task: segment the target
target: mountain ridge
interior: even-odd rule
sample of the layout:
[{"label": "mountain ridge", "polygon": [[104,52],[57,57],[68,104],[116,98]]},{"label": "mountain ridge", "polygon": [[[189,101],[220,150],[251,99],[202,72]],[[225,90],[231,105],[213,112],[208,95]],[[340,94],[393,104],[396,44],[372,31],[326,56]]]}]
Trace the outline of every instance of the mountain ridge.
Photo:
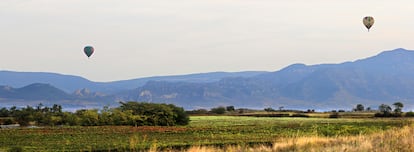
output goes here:
[{"label": "mountain ridge", "polygon": [[42,72],[27,72],[5,71],[0,71],[0,85],[8,85],[16,88],[23,87],[29,85],[33,83],[41,83],[50,84],[59,88],[68,93],[81,89],[86,88],[93,91],[107,93],[114,93],[131,89],[144,85],[147,81],[170,81],[175,82],[179,81],[192,82],[201,82],[199,83],[217,81],[225,77],[249,77],[264,73],[267,73],[263,71],[254,71],[232,72],[214,72],[206,73],[190,74],[182,75],[160,76],[148,77],[125,80],[114,81],[108,82],[95,82],[79,76],[59,74],[58,73]]},{"label": "mountain ridge", "polygon": [[[152,102],[165,102],[179,105],[187,109],[204,108],[219,106],[233,105],[237,107],[248,107],[252,108],[275,107],[283,106],[287,108],[297,108],[302,109],[307,108],[331,110],[329,109],[350,108],[359,103],[375,109],[380,103],[392,103],[398,101],[404,102],[407,108],[414,108],[414,103],[410,102],[414,100],[414,51],[399,48],[394,50],[384,51],[376,55],[355,61],[332,64],[307,65],[299,63],[290,65],[277,71],[271,72],[223,73],[210,73],[163,77],[154,77],[146,79],[144,84],[136,85],[144,79],[132,79],[136,87],[128,89],[122,89],[108,93],[102,93],[89,88],[81,90],[66,93],[71,97],[66,99],[81,102],[88,102],[88,105],[116,104],[120,101],[132,100]],[[6,98],[18,90],[4,85],[0,90],[0,98]],[[128,81],[121,81],[120,83],[128,83]],[[104,87],[112,87],[108,85]]]}]

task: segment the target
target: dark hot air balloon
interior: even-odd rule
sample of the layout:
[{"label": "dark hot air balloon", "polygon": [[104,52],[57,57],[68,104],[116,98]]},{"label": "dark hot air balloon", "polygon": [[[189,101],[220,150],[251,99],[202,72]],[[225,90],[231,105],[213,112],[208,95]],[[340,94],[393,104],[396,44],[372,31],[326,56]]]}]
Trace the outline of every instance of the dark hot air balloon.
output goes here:
[{"label": "dark hot air balloon", "polygon": [[363,18],[363,23],[368,30],[369,32],[369,30],[372,26],[374,23],[374,18],[370,16],[367,16]]},{"label": "dark hot air balloon", "polygon": [[89,58],[94,52],[94,48],[91,46],[88,46],[84,47],[84,52],[87,56]]}]

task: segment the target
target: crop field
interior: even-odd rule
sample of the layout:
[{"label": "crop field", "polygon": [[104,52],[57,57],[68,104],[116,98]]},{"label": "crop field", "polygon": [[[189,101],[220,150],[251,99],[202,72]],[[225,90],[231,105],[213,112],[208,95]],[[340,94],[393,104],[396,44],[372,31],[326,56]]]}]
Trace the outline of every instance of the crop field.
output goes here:
[{"label": "crop field", "polygon": [[228,116],[191,116],[191,121],[189,125],[185,126],[164,127],[146,126],[135,127],[129,126],[121,126],[71,127],[67,126],[31,128],[5,129],[0,129],[0,151],[14,150],[35,151],[131,151],[154,150],[163,150],[180,151],[202,146],[217,147],[236,146],[248,147],[258,145],[266,145],[271,146],[281,140],[303,137],[318,137],[335,138],[353,136],[363,136],[394,129],[399,129],[412,124],[411,119],[405,119],[401,118],[397,119],[355,119],[341,118],[337,119],[321,118],[308,118],[258,117]]}]

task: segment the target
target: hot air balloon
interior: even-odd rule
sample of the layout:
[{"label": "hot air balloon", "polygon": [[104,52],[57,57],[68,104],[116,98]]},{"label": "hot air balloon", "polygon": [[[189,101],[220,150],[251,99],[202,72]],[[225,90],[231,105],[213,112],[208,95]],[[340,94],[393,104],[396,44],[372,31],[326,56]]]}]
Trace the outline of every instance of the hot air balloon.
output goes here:
[{"label": "hot air balloon", "polygon": [[95,49],[91,46],[85,46],[84,48],[84,52],[88,58],[93,54],[94,50]]},{"label": "hot air balloon", "polygon": [[368,30],[369,32],[369,30],[372,26],[374,23],[374,18],[370,16],[367,16],[363,18],[363,23]]}]

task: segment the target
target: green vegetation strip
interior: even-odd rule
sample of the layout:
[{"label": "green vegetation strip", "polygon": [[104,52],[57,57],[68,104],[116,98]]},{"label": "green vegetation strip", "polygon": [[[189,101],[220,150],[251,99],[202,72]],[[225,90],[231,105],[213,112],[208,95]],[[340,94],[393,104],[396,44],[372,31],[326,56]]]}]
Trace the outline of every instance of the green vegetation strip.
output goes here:
[{"label": "green vegetation strip", "polygon": [[343,136],[364,134],[368,134],[396,127],[401,127],[412,123],[409,119],[339,119],[317,118],[278,118],[254,117],[232,116],[192,116],[190,124],[186,126],[142,126],[138,127],[126,126],[66,127],[25,128],[13,129],[0,129],[0,151],[12,149],[22,149],[26,151],[109,151],[131,151],[142,150],[151,148],[164,149],[183,149],[192,146],[209,145],[216,146],[233,145],[270,144],[274,142],[279,138],[284,137],[313,136],[313,135],[324,136]]}]

